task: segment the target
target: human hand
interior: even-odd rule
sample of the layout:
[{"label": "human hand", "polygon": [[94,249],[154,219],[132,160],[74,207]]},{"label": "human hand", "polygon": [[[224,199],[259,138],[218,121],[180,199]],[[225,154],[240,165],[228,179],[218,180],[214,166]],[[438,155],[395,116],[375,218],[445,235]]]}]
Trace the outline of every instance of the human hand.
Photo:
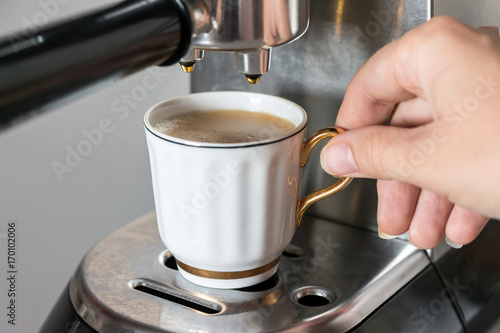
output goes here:
[{"label": "human hand", "polygon": [[[447,17],[436,17],[407,33],[403,37],[381,49],[360,68],[349,85],[335,125],[350,130],[331,140],[322,152],[322,164],[325,171],[337,175],[378,179],[377,188],[379,199],[377,217],[380,235],[388,238],[409,231],[410,242],[421,248],[432,248],[438,245],[446,233],[450,245],[459,247],[472,241],[481,231],[490,217],[500,218],[500,41],[497,29],[473,29],[454,19]],[[390,126],[381,126],[390,119]]]}]

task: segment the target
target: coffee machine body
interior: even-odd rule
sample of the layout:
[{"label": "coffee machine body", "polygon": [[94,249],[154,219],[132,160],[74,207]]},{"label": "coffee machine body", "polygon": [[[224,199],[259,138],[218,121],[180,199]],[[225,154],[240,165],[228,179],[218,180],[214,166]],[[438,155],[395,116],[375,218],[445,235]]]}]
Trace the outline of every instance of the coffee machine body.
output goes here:
[{"label": "coffee machine body", "polygon": [[[217,291],[190,284],[179,276],[171,255],[163,246],[157,232],[155,214],[151,213],[110,235],[88,252],[40,332],[226,332],[467,332],[484,332],[495,322],[500,302],[500,261],[498,257],[500,228],[492,222],[474,243],[458,251],[441,246],[431,251],[419,250],[408,244],[404,236],[391,240],[380,240],[377,235],[375,181],[355,180],[346,191],[319,203],[309,211],[291,243],[283,255],[278,273],[263,284],[248,289]],[[413,0],[312,0],[304,12],[310,17],[307,31],[299,26],[289,35],[291,43],[259,46],[256,58],[234,58],[227,48],[214,49],[195,42],[181,62],[190,71],[194,60],[198,62],[192,74],[192,92],[236,90],[256,91],[284,97],[301,105],[308,112],[310,133],[334,122],[348,83],[360,65],[381,47],[431,18],[438,9],[445,15],[447,10],[459,11],[465,20],[469,12],[480,18],[482,13],[491,14],[499,9],[491,1]],[[312,192],[332,182],[319,166],[319,148],[304,171],[304,192]],[[258,58],[257,64],[267,63],[266,53],[259,50],[268,46],[273,46],[271,67],[258,67],[258,73],[240,71],[245,74],[265,74],[257,85],[250,85],[235,69]],[[288,10],[293,6],[309,2],[305,1],[289,1]],[[204,21],[200,19],[199,34],[203,33]],[[207,51],[201,61],[200,50]]]}]

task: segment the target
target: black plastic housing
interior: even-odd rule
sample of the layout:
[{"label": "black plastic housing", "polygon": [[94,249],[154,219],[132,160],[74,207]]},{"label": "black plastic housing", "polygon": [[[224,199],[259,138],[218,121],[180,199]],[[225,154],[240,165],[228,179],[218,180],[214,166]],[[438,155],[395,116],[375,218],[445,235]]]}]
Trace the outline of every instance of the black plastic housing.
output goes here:
[{"label": "black plastic housing", "polygon": [[188,51],[192,33],[190,16],[182,2],[178,0],[127,0],[110,7],[45,28],[30,35],[12,34],[0,41],[0,128],[33,114],[40,112],[81,92],[90,90],[107,82],[112,82],[146,67],[156,64],[169,65],[177,62]]}]

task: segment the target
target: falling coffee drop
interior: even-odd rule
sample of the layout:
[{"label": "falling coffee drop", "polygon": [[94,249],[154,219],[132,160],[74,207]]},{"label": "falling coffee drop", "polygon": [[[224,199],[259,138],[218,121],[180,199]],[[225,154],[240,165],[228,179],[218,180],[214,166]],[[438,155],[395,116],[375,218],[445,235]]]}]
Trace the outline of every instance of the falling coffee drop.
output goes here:
[{"label": "falling coffee drop", "polygon": [[245,74],[247,81],[251,84],[256,84],[260,79],[262,75],[260,74]]},{"label": "falling coffee drop", "polygon": [[181,67],[183,70],[183,71],[187,73],[191,73],[193,70],[196,64],[196,62],[182,62],[184,63],[180,63]]}]

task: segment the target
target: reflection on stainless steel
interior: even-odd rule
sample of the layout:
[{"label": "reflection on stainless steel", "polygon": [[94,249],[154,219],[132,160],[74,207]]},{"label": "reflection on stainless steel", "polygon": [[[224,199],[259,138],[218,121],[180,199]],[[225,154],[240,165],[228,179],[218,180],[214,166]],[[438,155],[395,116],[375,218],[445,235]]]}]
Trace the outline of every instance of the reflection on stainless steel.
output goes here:
[{"label": "reflection on stainless steel", "polygon": [[[204,30],[194,35],[191,44],[191,49],[230,52],[234,53],[236,57],[236,66],[238,71],[246,75],[261,75],[269,70],[271,59],[271,48],[290,42],[300,37],[307,30],[309,15],[309,0],[275,0],[271,1],[257,0],[248,0],[244,1],[236,0],[190,0],[199,6],[201,1],[205,3],[206,9],[203,13],[209,16],[208,21],[210,22],[208,26],[201,24]],[[192,54],[187,54],[180,63],[195,63],[202,59],[193,57]],[[199,21],[205,22],[206,18]]]},{"label": "reflection on stainless steel", "polygon": [[192,37],[196,36],[201,33],[204,33],[210,30],[211,28],[210,14],[212,10],[212,2],[208,0],[182,0],[182,2],[187,8],[191,19],[192,33]]},{"label": "reflection on stainless steel", "polygon": [[[431,266],[425,269],[416,279],[412,281],[401,291],[379,309],[376,314],[369,318],[358,328],[350,333],[397,332],[422,332],[433,333],[437,332],[456,333],[461,333],[465,332],[459,317],[455,310],[453,302],[444,292],[444,287],[435,269]],[[481,332],[479,331],[469,331],[472,332]]]},{"label": "reflection on stainless steel", "polygon": [[[306,109],[309,119],[308,130],[310,134],[321,128],[334,125],[336,116],[348,84],[358,67],[372,54],[386,44],[430,18],[431,0],[332,0],[330,1],[312,1],[310,5],[310,26],[304,35],[292,43],[273,49],[273,66],[272,75],[267,75],[255,86],[247,85],[234,71],[224,70],[232,60],[229,55],[222,53],[209,53],[193,73],[192,92],[219,90],[247,90],[277,95],[290,99]],[[325,199],[311,207],[308,214],[355,225],[377,231],[376,218],[376,190],[374,181],[357,179],[347,189],[330,198]],[[319,148],[312,152],[310,164],[304,169],[304,193],[310,193],[326,186],[332,182],[331,177],[323,172],[319,163]]]},{"label": "reflection on stainless steel", "polygon": [[500,222],[495,220],[489,223],[475,241],[458,250],[453,249],[439,253],[435,250],[431,258],[440,274],[444,284],[447,288],[460,309],[459,313],[462,317],[469,332],[484,332],[494,322],[499,320],[498,313],[500,306],[500,258],[498,254],[500,250]]},{"label": "reflection on stainless steel", "polygon": [[500,14],[500,7],[498,1],[486,0],[477,0],[473,1],[463,0],[434,0],[433,15],[450,15],[473,27],[486,26],[499,26]]},{"label": "reflection on stainless steel", "polygon": [[217,332],[311,332],[328,331],[343,332],[357,325],[430,264],[425,254],[399,240],[387,241],[381,240],[373,233],[312,218],[305,219],[292,242],[295,246],[290,251],[290,257],[283,256],[275,283],[263,288],[236,290],[220,290],[201,287],[188,282],[179,275],[177,271],[164,265],[167,252],[158,234],[155,215],[151,213],[124,227],[100,242],[85,256],[70,283],[70,297],[77,312],[90,326],[101,332],[121,331],[132,329],[136,332],[186,332],[190,331]]}]

